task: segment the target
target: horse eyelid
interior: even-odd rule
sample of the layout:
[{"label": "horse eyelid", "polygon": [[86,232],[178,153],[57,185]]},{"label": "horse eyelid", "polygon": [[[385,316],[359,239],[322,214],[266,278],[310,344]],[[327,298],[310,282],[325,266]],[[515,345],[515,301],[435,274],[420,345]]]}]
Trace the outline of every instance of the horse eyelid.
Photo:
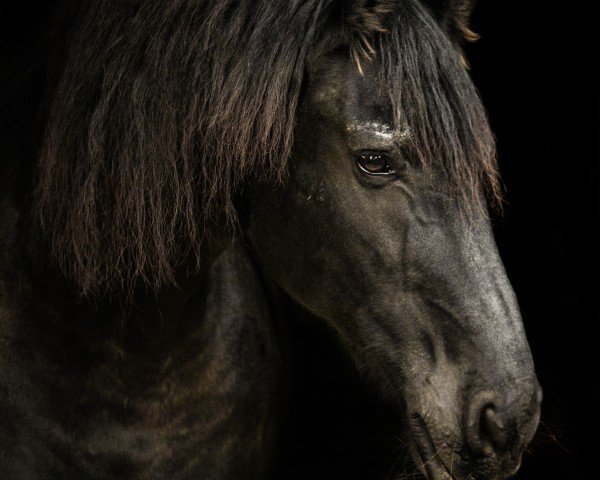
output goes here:
[{"label": "horse eyelid", "polygon": [[371,172],[366,169],[361,165],[360,161],[357,161],[358,168],[366,174],[368,175],[375,176],[383,176],[392,175],[396,173],[396,172],[397,171],[390,167],[390,170],[383,172]]}]

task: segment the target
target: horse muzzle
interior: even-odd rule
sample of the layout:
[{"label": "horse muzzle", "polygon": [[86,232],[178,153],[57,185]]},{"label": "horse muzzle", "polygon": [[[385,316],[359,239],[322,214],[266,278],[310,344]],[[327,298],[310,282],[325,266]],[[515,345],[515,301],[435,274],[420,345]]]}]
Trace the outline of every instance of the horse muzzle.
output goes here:
[{"label": "horse muzzle", "polygon": [[[511,398],[490,390],[484,390],[468,394],[462,411],[457,415],[438,407],[434,413],[428,407],[421,413],[413,410],[408,416],[407,422],[410,434],[412,455],[417,466],[429,480],[497,480],[504,479],[516,474],[520,466],[522,454],[533,437],[539,422],[542,393],[538,383],[533,380],[534,390],[524,389],[517,399]],[[447,418],[460,418],[459,422],[446,422]]]}]

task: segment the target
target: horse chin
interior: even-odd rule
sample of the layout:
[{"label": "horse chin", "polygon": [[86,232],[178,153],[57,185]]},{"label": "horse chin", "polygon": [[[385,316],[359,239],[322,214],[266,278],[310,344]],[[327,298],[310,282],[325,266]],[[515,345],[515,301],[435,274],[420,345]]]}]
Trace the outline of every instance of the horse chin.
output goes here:
[{"label": "horse chin", "polygon": [[448,468],[439,455],[439,449],[435,445],[428,428],[423,419],[418,413],[410,414],[408,423],[411,440],[411,453],[415,464],[428,480],[458,480],[460,479],[452,474],[452,465]]}]

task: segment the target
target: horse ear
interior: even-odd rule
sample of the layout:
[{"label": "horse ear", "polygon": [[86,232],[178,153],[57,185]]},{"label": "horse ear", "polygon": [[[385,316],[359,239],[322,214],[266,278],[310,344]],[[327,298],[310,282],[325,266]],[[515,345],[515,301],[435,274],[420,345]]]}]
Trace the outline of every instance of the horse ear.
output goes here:
[{"label": "horse ear", "polygon": [[429,6],[440,23],[448,30],[449,34],[459,41],[464,40],[472,42],[477,40],[479,36],[469,28],[469,20],[477,0],[423,0],[423,3]]}]

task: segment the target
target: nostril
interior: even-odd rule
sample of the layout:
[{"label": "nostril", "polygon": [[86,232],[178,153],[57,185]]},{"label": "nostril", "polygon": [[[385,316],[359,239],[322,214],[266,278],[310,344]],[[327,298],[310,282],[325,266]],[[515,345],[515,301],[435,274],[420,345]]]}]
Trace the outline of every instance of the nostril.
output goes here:
[{"label": "nostril", "polygon": [[494,455],[503,453],[510,449],[510,436],[508,430],[505,416],[500,408],[497,396],[492,392],[481,392],[474,397],[467,411],[466,424],[466,443],[473,455],[489,457]]},{"label": "nostril", "polygon": [[497,411],[494,405],[489,404],[483,407],[480,417],[480,430],[479,434],[483,443],[489,442],[496,451],[505,450],[508,442],[508,436],[505,425],[501,417]]},{"label": "nostril", "polygon": [[531,439],[536,428],[539,415],[539,405],[540,389],[528,389],[521,392],[504,392],[500,390],[482,390],[474,392],[466,402],[463,419],[464,451],[473,464],[503,474],[502,478],[513,475],[518,468],[523,451]]}]

